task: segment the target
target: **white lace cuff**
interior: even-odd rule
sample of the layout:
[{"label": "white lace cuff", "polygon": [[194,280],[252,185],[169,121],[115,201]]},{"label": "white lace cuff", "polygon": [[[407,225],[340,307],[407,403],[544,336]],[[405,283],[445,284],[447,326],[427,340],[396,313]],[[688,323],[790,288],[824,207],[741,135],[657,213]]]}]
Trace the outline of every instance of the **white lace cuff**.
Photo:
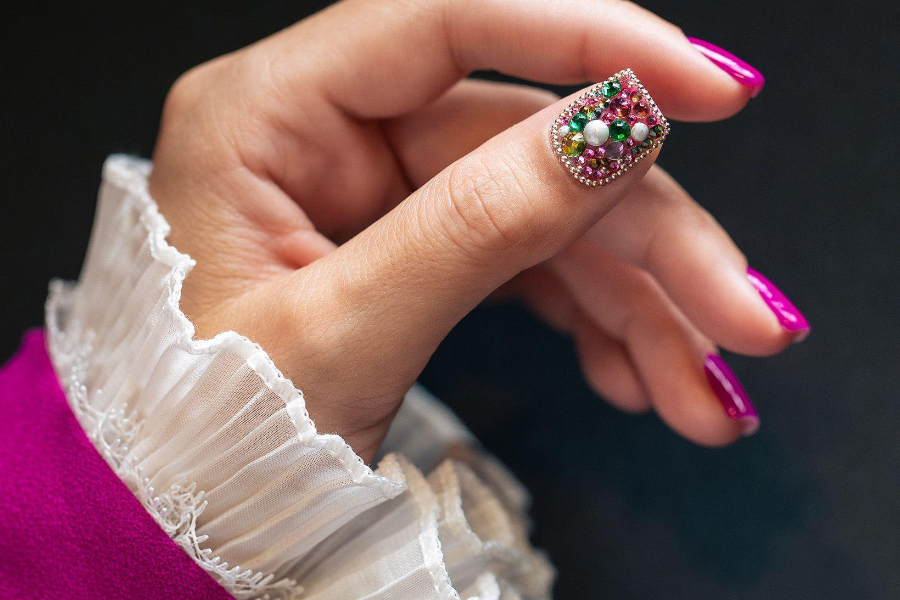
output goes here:
[{"label": "white lace cuff", "polygon": [[526,529],[527,494],[496,460],[482,452],[468,431],[449,410],[418,387],[410,391],[388,435],[378,469],[370,469],[339,436],[318,433],[306,410],[302,393],[280,373],[263,349],[235,332],[224,332],[209,340],[193,340],[194,328],[179,308],[181,284],[194,262],[165,242],[169,227],[146,190],[150,163],[117,155],[107,160],[94,231],[79,283],[53,282],[47,308],[50,354],[73,410],[100,452],[170,537],[237,598],[274,598],[415,600],[549,598],[553,572],[547,561],[527,544]]}]

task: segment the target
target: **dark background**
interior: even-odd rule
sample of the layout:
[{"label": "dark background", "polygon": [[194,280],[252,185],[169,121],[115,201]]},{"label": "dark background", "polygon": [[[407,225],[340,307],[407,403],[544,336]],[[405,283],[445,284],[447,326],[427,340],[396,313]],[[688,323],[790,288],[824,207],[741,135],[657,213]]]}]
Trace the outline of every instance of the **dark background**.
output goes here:
[{"label": "dark background", "polygon": [[[452,333],[423,374],[423,382],[458,411],[490,449],[506,461],[534,492],[535,542],[547,550],[560,571],[557,599],[900,599],[900,341],[897,164],[898,53],[894,50],[899,13],[895,5],[761,0],[737,3],[651,0],[643,4],[694,35],[720,44],[756,65],[767,77],[767,88],[743,113],[726,122],[703,125],[677,124],[660,162],[728,229],[754,265],[782,287],[810,318],[814,331],[807,341],[770,360],[729,357],[762,414],[763,427],[756,436],[725,450],[704,450],[676,437],[653,416],[635,418],[619,414],[589,392],[579,377],[572,347],[516,306],[479,308]],[[303,2],[32,4],[2,18],[0,188],[0,358],[10,356],[24,327],[41,324],[47,281],[52,277],[77,278],[86,245],[103,158],[114,151],[150,155],[165,91],[178,74],[193,65],[272,33],[326,4]]]}]

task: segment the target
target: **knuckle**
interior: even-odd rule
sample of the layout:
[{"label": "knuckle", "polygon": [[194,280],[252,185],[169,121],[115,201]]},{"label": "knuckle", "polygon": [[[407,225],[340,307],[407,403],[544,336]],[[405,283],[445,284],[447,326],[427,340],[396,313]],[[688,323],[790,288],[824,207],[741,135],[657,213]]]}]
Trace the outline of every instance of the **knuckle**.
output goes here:
[{"label": "knuckle", "polygon": [[450,236],[459,245],[472,246],[493,251],[509,249],[517,246],[526,240],[528,229],[525,216],[518,206],[518,200],[525,196],[526,190],[503,159],[473,158],[456,162],[450,168],[446,177],[448,210],[444,212],[448,215],[449,223],[446,228]]},{"label": "knuckle", "polygon": [[231,73],[233,66],[237,61],[233,56],[226,55],[201,64],[190,69],[178,77],[168,91],[163,108],[163,118],[164,124],[168,120],[182,119],[200,111],[212,98],[216,97],[215,90],[223,80],[233,79]]},{"label": "knuckle", "polygon": [[172,116],[180,116],[194,109],[200,102],[205,93],[206,84],[205,66],[201,65],[191,69],[180,76],[171,87],[167,95],[164,106],[164,114]]}]

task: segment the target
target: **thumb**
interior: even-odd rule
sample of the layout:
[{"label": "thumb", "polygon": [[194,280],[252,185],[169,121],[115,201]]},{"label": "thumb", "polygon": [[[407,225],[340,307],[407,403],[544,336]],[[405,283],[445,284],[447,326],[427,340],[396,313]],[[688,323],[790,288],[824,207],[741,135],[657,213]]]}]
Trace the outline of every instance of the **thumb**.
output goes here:
[{"label": "thumb", "polygon": [[[628,193],[650,168],[669,126],[648,94],[629,69],[571,99],[560,101],[497,136],[443,171],[378,221],[331,254],[294,273],[288,286],[296,308],[294,318],[334,337],[323,345],[338,349],[343,371],[350,365],[361,388],[358,394],[398,396],[413,382],[440,341],[459,320],[491,292],[523,270],[545,260],[578,238]],[[308,298],[316,298],[315,310],[309,310]]]}]

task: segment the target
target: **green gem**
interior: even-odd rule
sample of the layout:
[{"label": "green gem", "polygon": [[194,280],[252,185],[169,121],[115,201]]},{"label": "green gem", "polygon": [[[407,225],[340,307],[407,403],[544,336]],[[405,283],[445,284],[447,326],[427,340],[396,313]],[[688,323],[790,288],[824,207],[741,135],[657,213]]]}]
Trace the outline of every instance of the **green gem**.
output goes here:
[{"label": "green gem", "polygon": [[649,134],[651,138],[655,138],[663,134],[664,130],[662,126],[660,125],[654,125],[650,130]]},{"label": "green gem", "polygon": [[623,141],[628,138],[630,131],[630,126],[624,120],[614,120],[609,126],[609,138],[614,141],[619,142]]},{"label": "green gem", "polygon": [[565,155],[569,157],[577,157],[584,151],[586,144],[584,137],[581,133],[570,133],[564,137],[562,141],[562,149]]},{"label": "green gem", "polygon": [[588,116],[583,113],[578,113],[573,116],[569,124],[570,131],[575,132],[580,132],[587,123],[589,121]]},{"label": "green gem", "polygon": [[614,80],[609,82],[605,83],[601,86],[601,91],[602,95],[608,98],[611,98],[617,95],[621,90],[621,85],[618,80]]},{"label": "green gem", "polygon": [[645,148],[647,148],[651,146],[652,145],[652,141],[649,139],[645,139],[642,143],[641,145]]},{"label": "green gem", "polygon": [[631,153],[635,155],[639,154],[641,151],[640,147],[636,146],[631,149]]}]

